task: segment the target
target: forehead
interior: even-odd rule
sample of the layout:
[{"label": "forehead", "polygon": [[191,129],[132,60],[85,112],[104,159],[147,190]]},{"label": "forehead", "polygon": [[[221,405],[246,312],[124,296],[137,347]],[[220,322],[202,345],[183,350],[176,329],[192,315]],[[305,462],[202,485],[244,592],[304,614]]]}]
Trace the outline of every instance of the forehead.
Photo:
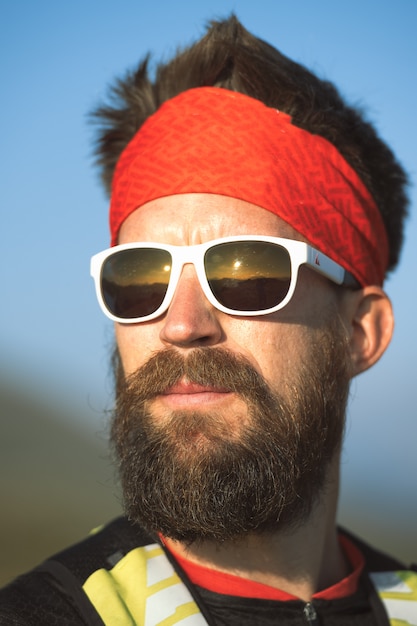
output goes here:
[{"label": "forehead", "polygon": [[235,198],[213,194],[179,194],[153,200],[140,207],[128,216],[121,226],[118,243],[126,243],[134,241],[152,241],[184,245],[191,245],[222,237],[238,235],[267,235],[301,240],[305,240],[293,227],[271,212],[246,201]]}]

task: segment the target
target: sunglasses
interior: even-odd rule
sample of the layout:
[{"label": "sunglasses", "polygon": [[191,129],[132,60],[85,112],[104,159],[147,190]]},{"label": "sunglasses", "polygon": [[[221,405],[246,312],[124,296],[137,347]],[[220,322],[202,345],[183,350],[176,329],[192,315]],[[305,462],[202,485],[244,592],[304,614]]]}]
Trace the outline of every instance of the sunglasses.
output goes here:
[{"label": "sunglasses", "polygon": [[97,298],[104,313],[111,320],[122,323],[134,323],[150,321],[163,314],[169,307],[184,265],[190,263],[194,265],[201,287],[206,297],[214,307],[225,313],[237,316],[256,316],[269,314],[284,308],[291,299],[295,290],[299,267],[304,264],[337,284],[352,286],[355,279],[338,264],[325,255],[304,242],[266,236],[233,236],[214,240],[198,245],[182,246],[145,242],[136,242],[116,246],[94,255],[91,260],[91,274],[95,282]]}]

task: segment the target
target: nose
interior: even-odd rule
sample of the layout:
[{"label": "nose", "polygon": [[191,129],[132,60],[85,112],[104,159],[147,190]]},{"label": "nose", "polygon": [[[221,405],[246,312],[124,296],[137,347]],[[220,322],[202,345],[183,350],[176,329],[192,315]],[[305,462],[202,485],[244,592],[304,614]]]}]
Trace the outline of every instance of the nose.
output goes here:
[{"label": "nose", "polygon": [[219,318],[219,313],[206,298],[202,290],[193,266],[188,264],[184,266],[171,303],[165,315],[160,333],[160,340],[167,345],[185,347],[200,347],[214,345],[221,341],[223,333]]}]

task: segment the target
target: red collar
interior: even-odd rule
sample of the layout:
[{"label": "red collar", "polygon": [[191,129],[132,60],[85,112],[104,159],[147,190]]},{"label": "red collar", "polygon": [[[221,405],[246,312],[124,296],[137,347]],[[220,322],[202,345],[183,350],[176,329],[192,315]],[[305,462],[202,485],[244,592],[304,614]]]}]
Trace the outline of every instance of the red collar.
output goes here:
[{"label": "red collar", "polygon": [[[202,566],[190,561],[169,548],[177,561],[193,584],[217,593],[241,597],[285,601],[299,599],[292,595],[270,586],[234,575],[214,570],[208,567]],[[359,549],[348,539],[343,535],[339,535],[340,545],[351,567],[351,571],[349,575],[334,585],[313,595],[314,599],[332,600],[350,596],[357,590],[359,578],[365,564],[365,560]]]}]

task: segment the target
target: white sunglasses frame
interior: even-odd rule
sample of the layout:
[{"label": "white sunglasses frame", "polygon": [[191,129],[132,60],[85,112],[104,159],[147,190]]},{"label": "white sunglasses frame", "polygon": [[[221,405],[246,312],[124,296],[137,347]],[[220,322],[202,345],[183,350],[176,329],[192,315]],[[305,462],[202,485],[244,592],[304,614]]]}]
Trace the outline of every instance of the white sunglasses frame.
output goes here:
[{"label": "white sunglasses frame", "polygon": [[[181,275],[182,269],[185,264],[193,264],[203,293],[210,303],[217,309],[229,315],[248,317],[266,315],[277,312],[288,304],[294,293],[298,278],[298,270],[301,265],[307,266],[338,285],[345,284],[351,287],[353,277],[343,267],[323,253],[306,243],[296,240],[269,236],[253,235],[242,235],[215,239],[201,244],[186,246],[179,246],[161,243],[149,242],[134,242],[118,245],[99,252],[91,258],[90,273],[94,280],[97,298],[103,313],[112,321],[123,324],[130,324],[146,322],[157,318],[167,311],[170,305]],[[278,245],[286,249],[289,253],[291,266],[291,275],[290,284],[286,297],[277,305],[266,310],[244,311],[229,309],[217,301],[209,286],[204,267],[204,255],[208,249],[219,244],[238,242],[265,242]],[[171,253],[172,263],[171,273],[166,294],[161,305],[155,312],[143,317],[127,319],[120,318],[112,314],[108,309],[104,301],[101,289],[101,274],[104,261],[117,252],[138,248],[162,249]]]}]

